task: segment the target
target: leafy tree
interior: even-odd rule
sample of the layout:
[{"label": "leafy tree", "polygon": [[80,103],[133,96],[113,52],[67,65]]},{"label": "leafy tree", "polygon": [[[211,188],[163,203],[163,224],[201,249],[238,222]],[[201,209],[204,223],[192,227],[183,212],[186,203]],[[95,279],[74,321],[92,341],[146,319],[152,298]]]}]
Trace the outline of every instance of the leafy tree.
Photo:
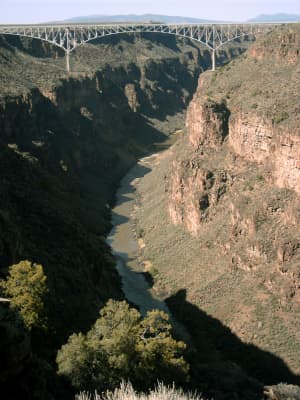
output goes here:
[{"label": "leafy tree", "polygon": [[125,301],[121,302],[110,300],[100,312],[100,317],[86,336],[82,334],[73,334],[57,354],[58,374],[66,376],[77,389],[101,390],[118,386],[122,380],[130,380],[137,388],[145,389],[154,385],[158,379],[170,383],[175,382],[182,383],[186,381],[188,374],[188,365],[182,355],[186,347],[184,343],[173,339],[171,333],[171,326],[168,315],[161,311],[150,311],[144,319],[138,311],[130,307]]},{"label": "leafy tree", "polygon": [[29,261],[21,261],[20,263],[13,265],[9,268],[9,274],[6,281],[0,281],[0,286],[7,297],[10,298],[12,307],[18,310],[24,321],[24,322],[29,330],[33,327],[46,328],[46,320],[44,306],[45,297],[48,291],[46,283],[46,277],[43,271],[42,265],[33,263]]},{"label": "leafy tree", "polygon": [[87,340],[90,346],[95,350],[101,348],[106,355],[110,373],[105,380],[107,386],[114,386],[120,382],[120,375],[126,380],[132,378],[132,369],[136,356],[136,348],[139,329],[139,325],[141,318],[140,313],[135,309],[130,307],[125,301],[120,302],[109,300],[106,306],[100,312],[100,317],[95,324],[87,336]]},{"label": "leafy tree", "polygon": [[140,356],[138,372],[140,381],[146,380],[152,382],[156,382],[158,377],[164,377],[164,383],[171,383],[175,381],[183,383],[188,373],[188,366],[181,354],[185,351],[186,345],[181,341],[177,341],[172,338],[171,331],[172,328],[167,314],[162,311],[155,310],[148,313],[146,317],[141,323],[140,329],[141,329],[140,339],[137,344],[137,349]]},{"label": "leafy tree", "polygon": [[68,377],[72,377],[71,381],[74,387],[82,387],[82,381],[86,385],[85,389],[93,389],[93,382],[95,378],[94,369],[94,353],[92,348],[88,344],[85,335],[80,333],[78,334],[74,334],[70,336],[67,344],[62,347],[57,356],[57,362],[59,366],[59,373]]}]

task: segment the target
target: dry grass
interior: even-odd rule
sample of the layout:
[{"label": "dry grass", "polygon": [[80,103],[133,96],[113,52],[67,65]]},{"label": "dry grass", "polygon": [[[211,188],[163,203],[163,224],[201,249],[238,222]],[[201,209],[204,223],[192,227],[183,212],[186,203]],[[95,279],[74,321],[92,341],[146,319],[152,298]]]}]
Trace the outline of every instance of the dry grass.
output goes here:
[{"label": "dry grass", "polygon": [[123,382],[120,386],[121,387],[116,389],[112,392],[107,392],[101,395],[97,393],[91,394],[87,392],[82,392],[78,395],[76,395],[75,400],[201,400],[201,396],[190,392],[185,393],[182,389],[178,389],[173,386],[166,386],[162,383],[159,383],[155,389],[148,394],[143,393],[139,393],[135,391],[131,384]]}]

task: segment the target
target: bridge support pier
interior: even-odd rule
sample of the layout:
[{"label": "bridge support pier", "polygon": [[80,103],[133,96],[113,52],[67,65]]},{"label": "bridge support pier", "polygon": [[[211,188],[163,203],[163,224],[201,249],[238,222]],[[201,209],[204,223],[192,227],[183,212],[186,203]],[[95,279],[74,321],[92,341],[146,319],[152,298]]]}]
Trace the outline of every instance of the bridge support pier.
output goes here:
[{"label": "bridge support pier", "polygon": [[216,69],[216,50],[214,49],[212,49],[212,55],[211,53],[212,63],[212,71],[215,71]]},{"label": "bridge support pier", "polygon": [[70,52],[68,49],[66,52],[66,66],[67,72],[69,75],[70,71]]},{"label": "bridge support pier", "polygon": [[70,53],[71,49],[70,44],[70,33],[69,28],[66,28],[66,60],[66,64],[67,72],[69,75],[70,71]]}]

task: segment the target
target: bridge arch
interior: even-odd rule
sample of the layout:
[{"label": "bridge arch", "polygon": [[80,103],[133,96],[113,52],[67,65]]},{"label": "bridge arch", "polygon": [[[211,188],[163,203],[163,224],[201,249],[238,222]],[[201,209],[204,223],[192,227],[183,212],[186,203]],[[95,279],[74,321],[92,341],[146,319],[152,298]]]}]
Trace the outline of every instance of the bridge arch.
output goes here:
[{"label": "bridge arch", "polygon": [[61,49],[65,52],[66,52],[65,48],[61,45],[52,41],[43,38],[39,38],[28,35],[18,34],[10,33],[6,33],[0,32],[0,35],[11,36],[23,37],[26,38],[40,40],[47,43],[55,46],[60,48]]}]

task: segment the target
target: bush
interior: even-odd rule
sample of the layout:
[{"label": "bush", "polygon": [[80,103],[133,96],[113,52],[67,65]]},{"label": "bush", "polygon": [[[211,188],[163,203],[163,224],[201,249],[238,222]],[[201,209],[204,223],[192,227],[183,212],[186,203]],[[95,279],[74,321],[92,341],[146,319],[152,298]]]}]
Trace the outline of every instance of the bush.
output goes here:
[{"label": "bush", "polygon": [[279,113],[275,115],[274,119],[274,123],[277,124],[278,124],[289,118],[289,114],[287,112],[283,111],[284,112],[279,112]]},{"label": "bush", "polygon": [[152,266],[151,267],[149,271],[149,272],[153,279],[154,279],[158,276],[159,272],[158,269]]},{"label": "bush", "polygon": [[182,355],[186,347],[184,343],[173,339],[171,333],[171,328],[168,315],[161,311],[149,311],[144,320],[136,309],[130,307],[125,301],[119,302],[110,300],[100,312],[100,317],[89,332],[85,336],[81,333],[70,336],[68,343],[61,347],[57,355],[58,372],[69,379],[74,387],[80,390],[101,390],[112,389],[118,386],[122,380],[131,381],[136,388],[143,389],[154,386],[159,378],[170,384],[174,381],[180,383],[186,382],[188,375],[188,366]]},{"label": "bush", "polygon": [[261,175],[256,175],[255,179],[257,180],[255,181],[261,182],[265,181],[264,177]]},{"label": "bush", "polygon": [[143,238],[145,233],[144,230],[145,229],[139,228],[137,231],[137,237],[139,238]]},{"label": "bush", "polygon": [[46,277],[44,274],[42,265],[36,264],[29,261],[21,261],[20,263],[13,265],[9,268],[9,274],[6,281],[0,281],[0,286],[6,296],[10,298],[12,307],[18,311],[23,319],[26,326],[29,329],[36,327],[44,329],[46,328],[46,319],[44,306],[44,302],[47,292]]}]

